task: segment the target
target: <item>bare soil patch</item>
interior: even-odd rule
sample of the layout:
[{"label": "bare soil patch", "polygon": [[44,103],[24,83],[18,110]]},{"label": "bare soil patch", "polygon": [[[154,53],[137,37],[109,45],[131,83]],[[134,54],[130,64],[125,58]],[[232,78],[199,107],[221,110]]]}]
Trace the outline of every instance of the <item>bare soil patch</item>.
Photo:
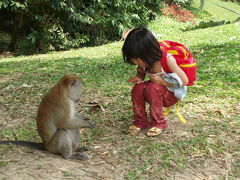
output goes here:
[{"label": "bare soil patch", "polygon": [[88,154],[89,160],[85,161],[72,161],[63,159],[59,156],[52,155],[47,153],[36,150],[28,150],[30,149],[16,147],[14,150],[3,156],[4,161],[8,163],[0,169],[0,179],[7,179],[11,180],[22,179],[51,179],[49,180],[58,179],[82,179],[86,180],[103,179],[124,179],[124,173],[126,170],[127,166],[117,164],[117,161],[113,158],[108,156],[107,154],[103,155],[96,150],[86,154]]},{"label": "bare soil patch", "polygon": [[[46,152],[38,150],[33,150],[28,148],[13,146],[4,146],[0,152],[4,152],[1,156],[2,161],[7,164],[0,167],[0,179],[16,180],[25,179],[23,180],[30,179],[28,180],[37,179],[48,179],[52,180],[57,179],[106,180],[118,180],[125,179],[125,175],[132,166],[129,164],[120,163],[116,156],[114,156],[114,152],[117,152],[120,144],[116,144],[115,148],[108,141],[104,140],[106,137],[114,136],[114,138],[120,138],[122,131],[117,128],[106,128],[106,135],[95,144],[91,151],[86,152],[89,158],[87,161],[80,161],[66,160],[59,156],[50,154]],[[170,179],[183,180],[198,180],[202,179],[211,180],[219,179],[223,176],[228,176],[228,173],[231,167],[231,157],[228,154],[224,157],[213,157],[213,159],[207,159],[203,166],[190,167],[181,172],[174,170],[168,170],[165,175],[167,175]],[[174,136],[174,138],[178,139],[184,136],[191,137],[193,135],[185,130],[185,126],[181,124],[178,118],[174,118],[169,124],[169,128],[163,136]],[[143,132],[138,138],[146,138]],[[155,177],[161,177],[161,174],[156,174]],[[0,122],[2,122],[4,118],[0,117]],[[120,124],[114,124],[118,126]]]}]

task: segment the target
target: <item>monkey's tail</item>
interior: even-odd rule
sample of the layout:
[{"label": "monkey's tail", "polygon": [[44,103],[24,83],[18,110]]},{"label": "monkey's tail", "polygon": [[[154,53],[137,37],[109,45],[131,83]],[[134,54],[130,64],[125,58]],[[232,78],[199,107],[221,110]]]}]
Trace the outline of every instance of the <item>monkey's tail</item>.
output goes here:
[{"label": "monkey's tail", "polygon": [[45,150],[44,145],[43,147],[43,143],[39,143],[27,141],[0,141],[0,145],[15,145],[19,146],[28,147],[35,149],[41,150]]}]

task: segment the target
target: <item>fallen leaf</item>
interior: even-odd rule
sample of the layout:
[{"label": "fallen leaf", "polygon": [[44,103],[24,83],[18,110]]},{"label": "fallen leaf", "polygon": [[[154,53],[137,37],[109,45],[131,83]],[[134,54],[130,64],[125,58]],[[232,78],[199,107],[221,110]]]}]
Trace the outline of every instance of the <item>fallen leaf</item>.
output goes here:
[{"label": "fallen leaf", "polygon": [[107,111],[103,108],[104,107],[98,104],[98,103],[94,101],[95,102],[82,103],[83,106],[87,106],[90,107],[91,112],[92,111],[96,111],[98,109],[102,109],[100,110],[104,112]]},{"label": "fallen leaf", "polygon": [[230,114],[223,110],[217,110],[214,112],[218,113],[226,118],[230,118],[232,116],[228,115]]}]

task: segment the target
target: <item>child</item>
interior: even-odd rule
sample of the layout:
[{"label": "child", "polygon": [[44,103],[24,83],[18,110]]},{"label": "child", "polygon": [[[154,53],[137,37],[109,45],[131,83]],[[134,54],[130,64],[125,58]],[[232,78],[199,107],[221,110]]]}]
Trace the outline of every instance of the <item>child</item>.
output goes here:
[{"label": "child", "polygon": [[[159,43],[150,30],[146,28],[137,28],[130,31],[126,39],[122,48],[123,59],[126,63],[138,65],[136,75],[127,81],[135,84],[132,90],[132,98],[134,117],[134,123],[130,126],[129,131],[132,135],[136,135],[143,130],[148,129],[147,136],[156,136],[160,134],[163,130],[167,128],[167,123],[165,118],[163,115],[163,107],[169,107],[173,105],[178,102],[178,100],[171,91],[166,88],[174,85],[163,80],[161,76],[162,71],[161,59],[164,53],[161,51]],[[178,65],[174,56],[170,54],[166,54],[166,59],[167,65],[171,72],[176,74],[182,81],[183,86],[188,84],[188,78],[182,69]],[[146,111],[145,102],[149,103],[150,109],[151,121],[149,122]],[[150,79],[149,81],[144,81],[146,75],[148,75]]]}]

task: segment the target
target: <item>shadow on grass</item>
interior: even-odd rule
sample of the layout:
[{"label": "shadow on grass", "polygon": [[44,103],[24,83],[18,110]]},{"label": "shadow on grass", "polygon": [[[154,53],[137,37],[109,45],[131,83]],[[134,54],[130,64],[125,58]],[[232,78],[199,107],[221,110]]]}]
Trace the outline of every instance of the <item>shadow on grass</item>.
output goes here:
[{"label": "shadow on grass", "polygon": [[[46,83],[50,84],[54,83],[65,74],[74,73],[82,77],[85,83],[89,89],[96,89],[102,90],[101,95],[113,94],[115,96],[108,98],[117,103],[106,110],[120,108],[120,111],[95,114],[97,118],[105,118],[101,131],[95,133],[95,138],[90,137],[93,143],[100,143],[104,147],[109,147],[116,149],[121,160],[131,164],[134,168],[130,169],[129,171],[135,179],[163,174],[165,170],[170,172],[175,171],[181,171],[189,166],[195,168],[197,173],[202,167],[203,162],[207,159],[216,160],[223,159],[225,152],[238,151],[235,147],[235,143],[238,137],[236,133],[230,130],[236,128],[234,116],[227,118],[221,115],[221,111],[225,106],[220,109],[220,114],[213,108],[211,111],[212,102],[203,101],[204,103],[199,99],[195,98],[195,102],[191,103],[193,109],[190,123],[186,126],[182,127],[184,135],[180,136],[176,131],[181,128],[174,129],[174,126],[160,138],[156,139],[135,138],[127,135],[128,122],[128,118],[130,119],[129,109],[126,110],[129,106],[130,101],[127,99],[130,95],[125,93],[123,84],[126,84],[126,80],[134,74],[135,67],[124,64],[121,56],[113,56],[112,54],[99,58],[86,58],[80,56],[76,58],[61,58],[57,60],[44,60],[30,59],[30,56],[23,59],[27,60],[12,60],[8,62],[0,62],[3,74],[11,76],[18,72],[23,73],[18,78],[16,83],[28,82],[32,84],[35,83],[47,90]],[[210,92],[215,93],[215,88],[221,88],[218,83],[228,82],[227,86],[239,88],[239,80],[235,76],[239,76],[239,63],[236,58],[238,54],[239,43],[227,43],[220,45],[208,45],[202,44],[196,47],[192,47],[193,51],[198,63],[198,72],[199,84],[207,84],[212,86],[206,87]],[[4,104],[17,106],[24,106],[26,102],[36,102],[36,96],[29,100],[25,98],[31,93],[23,94],[21,90],[17,90],[9,93],[15,96],[10,102],[10,98],[4,97]],[[105,143],[106,140],[101,141],[103,133],[106,137],[114,135],[119,135],[118,139],[111,138]],[[20,105],[14,103],[17,94],[23,98]],[[207,107],[198,111],[198,107],[202,108],[205,103]],[[232,169],[237,169],[237,165],[233,164]],[[39,92],[39,87],[36,87],[35,92]],[[131,86],[126,87],[128,93]],[[193,91],[198,97],[200,93]],[[124,96],[119,96],[115,94],[117,92]],[[214,152],[212,157],[210,150]],[[177,123],[175,119],[173,126]],[[222,118],[220,122],[217,118]],[[201,91],[204,88],[200,87]],[[210,87],[215,85],[217,87]]]},{"label": "shadow on grass", "polygon": [[[20,61],[16,60],[7,62],[0,62],[1,68],[0,74],[6,74],[20,72],[24,74],[21,78],[25,79],[30,83],[32,79],[36,79],[36,75],[42,81],[56,81],[65,74],[71,73],[75,73],[83,77],[84,80],[92,85],[99,86],[106,84],[108,87],[112,83],[112,85],[122,83],[135,74],[135,67],[124,63],[121,56],[113,56],[107,55],[100,58],[88,58],[79,56],[75,58],[62,58],[55,60],[43,60],[39,61],[36,59],[31,59],[26,56],[25,60]],[[208,45],[202,44],[191,48],[197,60],[198,81],[206,83],[207,82],[225,82],[232,83],[232,85],[239,85],[240,63],[237,59],[239,56],[238,50],[240,46],[240,42],[233,43],[227,43],[219,45]]]},{"label": "shadow on grass", "polygon": [[[194,55],[197,59],[198,71],[198,80],[203,81],[209,81],[214,82],[216,81],[232,83],[237,83],[239,86],[240,63],[237,59],[239,58],[239,53],[238,51],[240,47],[240,42],[231,42],[233,43],[228,43],[217,45],[203,45],[205,44],[195,47],[193,47],[194,51],[193,53]],[[235,85],[237,84],[233,84],[231,85]]]}]

